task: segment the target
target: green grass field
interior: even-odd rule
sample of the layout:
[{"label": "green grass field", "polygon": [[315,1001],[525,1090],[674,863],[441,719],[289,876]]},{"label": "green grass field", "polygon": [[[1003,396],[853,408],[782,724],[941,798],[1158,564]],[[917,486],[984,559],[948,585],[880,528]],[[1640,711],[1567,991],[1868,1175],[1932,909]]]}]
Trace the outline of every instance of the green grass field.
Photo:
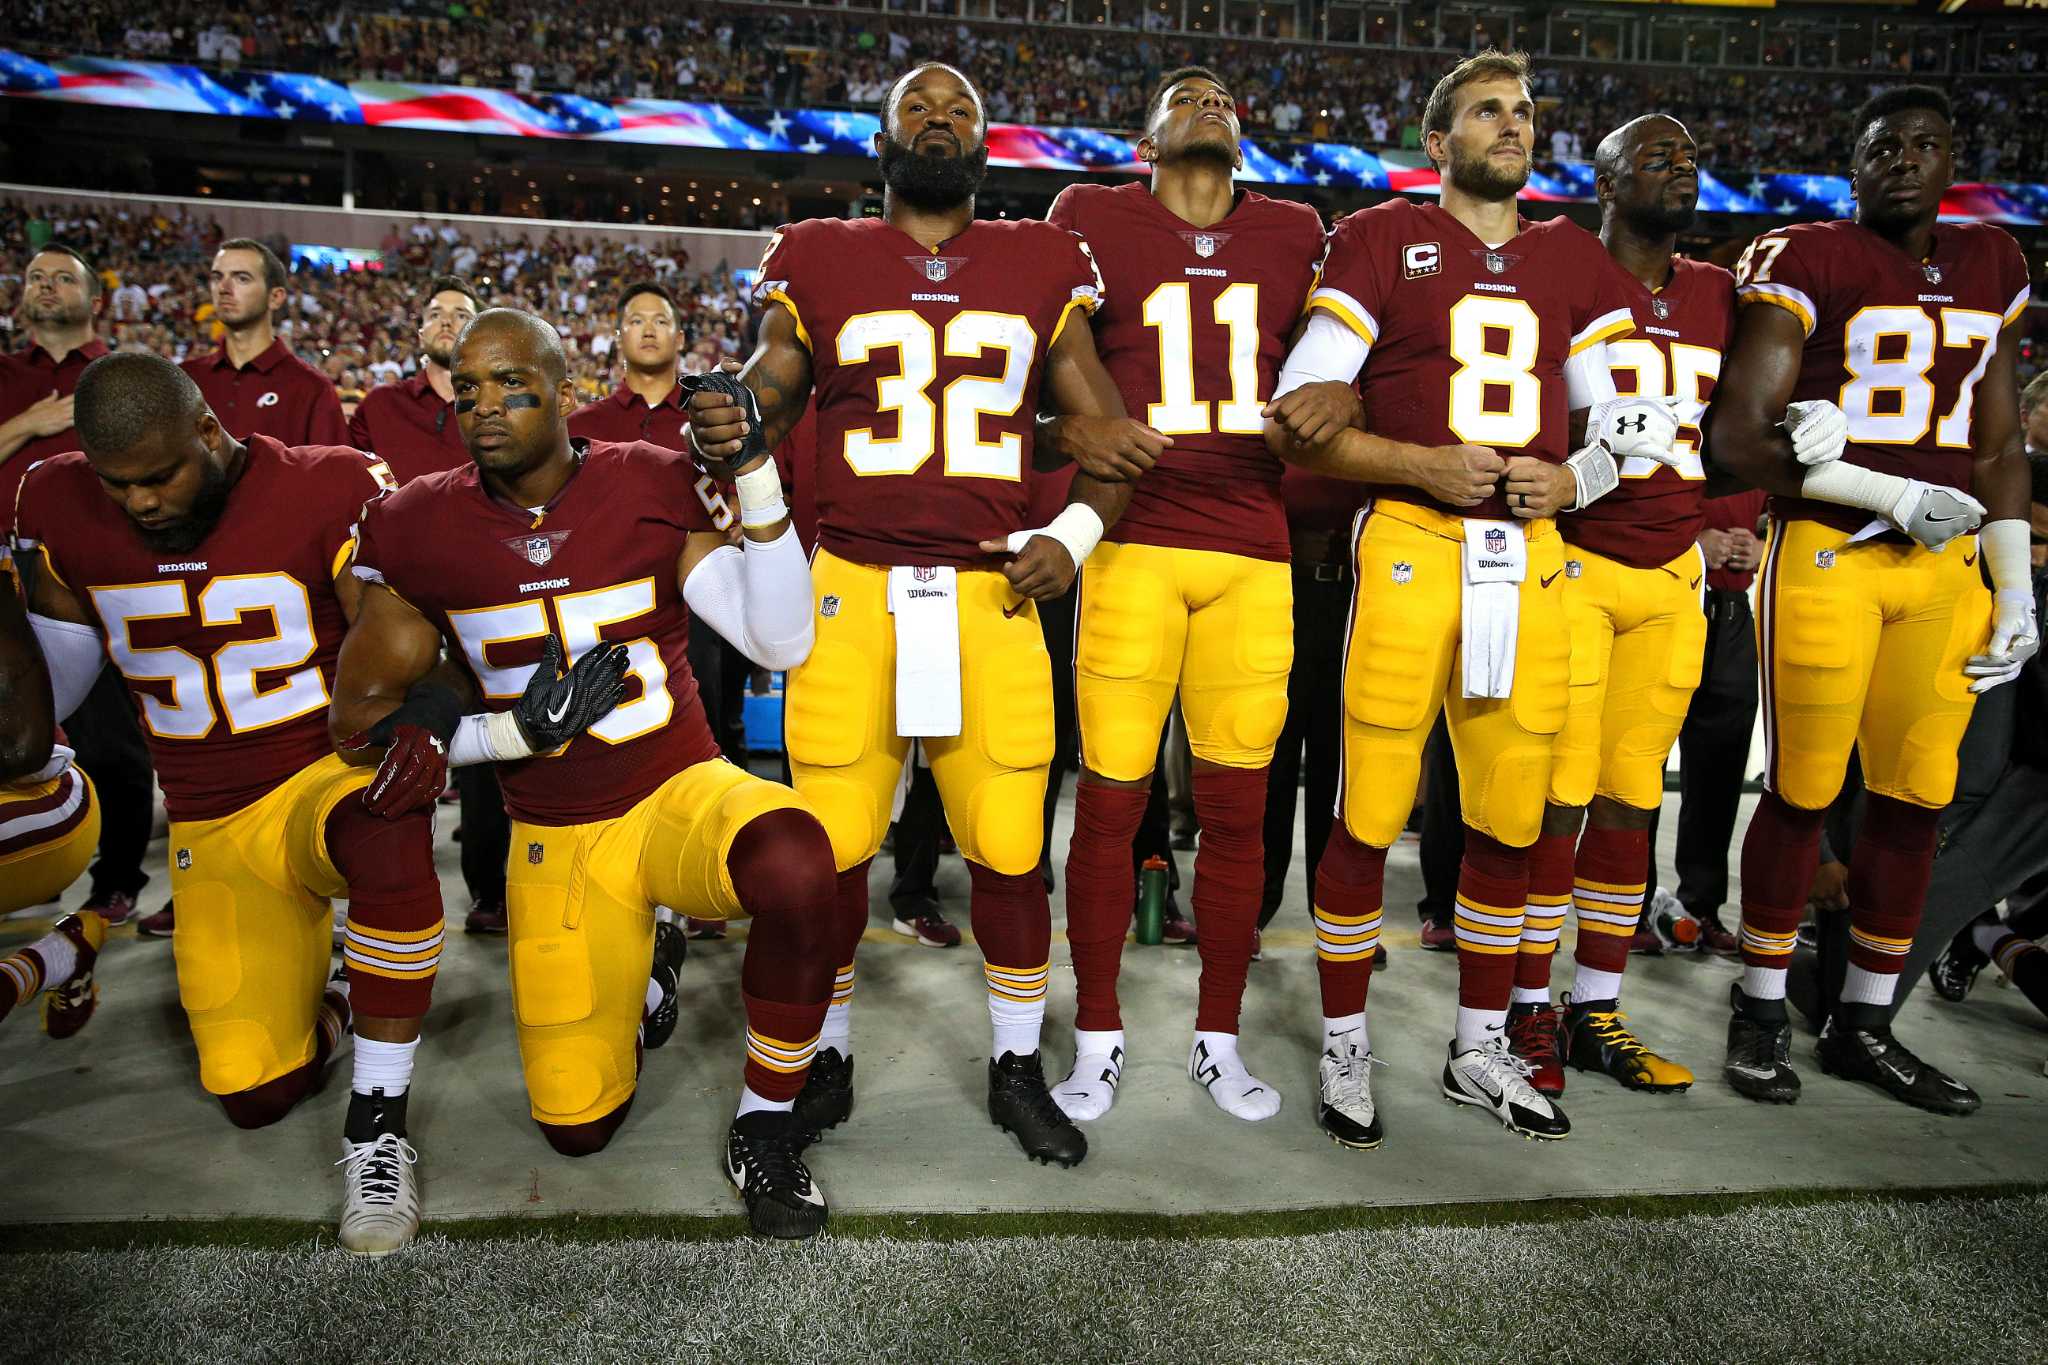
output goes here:
[{"label": "green grass field", "polygon": [[0,1230],[9,1317],[0,1358],[41,1361],[558,1361],[667,1360],[1143,1361],[1568,1360],[1573,1362],[1840,1360],[2036,1361],[2048,1354],[2048,1193],[2010,1191],[1919,1197],[1814,1194],[1324,1211],[1211,1220],[1106,1220],[1032,1216],[843,1219],[832,1237],[801,1246],[733,1239],[738,1221],[580,1219],[448,1225],[394,1260],[363,1264],[336,1250],[329,1233],[300,1225],[179,1223]]}]

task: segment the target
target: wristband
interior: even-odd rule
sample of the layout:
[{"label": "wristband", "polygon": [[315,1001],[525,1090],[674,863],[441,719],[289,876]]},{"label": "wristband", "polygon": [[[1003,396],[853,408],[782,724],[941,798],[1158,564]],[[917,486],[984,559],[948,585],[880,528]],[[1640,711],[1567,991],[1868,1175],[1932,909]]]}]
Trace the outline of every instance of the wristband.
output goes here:
[{"label": "wristband", "polygon": [[1066,548],[1077,570],[1099,543],[1106,529],[1095,510],[1083,503],[1070,503],[1043,528],[1014,532],[1006,540],[1010,554],[1020,553],[1032,537],[1042,535],[1056,540]]},{"label": "wristband", "polygon": [[449,766],[469,766],[480,763],[513,761],[531,756],[534,751],[519,726],[514,712],[470,713],[459,721],[449,745]]},{"label": "wristband", "polygon": [[788,512],[777,467],[771,458],[752,470],[736,475],[734,482],[740,505],[740,521],[743,529],[762,529],[788,518]]},{"label": "wristband", "polygon": [[2004,518],[1986,523],[1977,532],[1985,564],[1994,587],[2000,590],[2019,590],[2032,600],[2031,582],[2030,525],[2025,519]]},{"label": "wristband", "polygon": [[1576,452],[1564,462],[1573,475],[1577,492],[1574,500],[1566,510],[1581,510],[1615,490],[1619,484],[1618,468],[1612,453],[1602,444],[1595,442]]}]

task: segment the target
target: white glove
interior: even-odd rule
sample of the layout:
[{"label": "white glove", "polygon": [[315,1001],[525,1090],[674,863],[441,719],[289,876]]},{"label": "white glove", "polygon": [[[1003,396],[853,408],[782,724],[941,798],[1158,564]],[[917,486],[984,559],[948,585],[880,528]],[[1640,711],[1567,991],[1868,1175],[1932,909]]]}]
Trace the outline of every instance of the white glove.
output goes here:
[{"label": "white glove", "polygon": [[1619,461],[1638,456],[1666,464],[1675,464],[1678,457],[1672,448],[1676,439],[1679,425],[1676,410],[1680,401],[1673,397],[1630,396],[1606,400],[1593,406],[1589,413],[1586,430],[1588,442],[1604,445]]},{"label": "white glove", "polygon": [[1939,550],[1954,538],[1976,531],[1986,515],[1986,508],[1970,495],[1950,487],[1907,478],[1904,492],[1890,510],[1882,515],[1897,528],[1930,550]]},{"label": "white glove", "polygon": [[1839,458],[1846,444],[1847,434],[1846,416],[1837,405],[1825,399],[1790,403],[1781,426],[1791,440],[1796,458],[1802,465],[1811,466],[1830,462]]},{"label": "white glove", "polygon": [[1965,675],[1977,680],[1970,685],[1971,693],[1982,693],[2017,678],[2026,662],[2038,652],[2039,632],[2035,602],[2029,589],[2003,588],[1994,592],[1994,629],[1985,652],[1971,657],[1964,666]]}]

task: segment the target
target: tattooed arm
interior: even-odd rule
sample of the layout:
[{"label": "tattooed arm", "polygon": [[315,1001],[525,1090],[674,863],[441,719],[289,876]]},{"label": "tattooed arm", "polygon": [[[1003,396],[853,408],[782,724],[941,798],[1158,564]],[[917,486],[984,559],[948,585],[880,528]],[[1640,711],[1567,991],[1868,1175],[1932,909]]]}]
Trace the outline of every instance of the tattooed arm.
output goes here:
[{"label": "tattooed arm", "polygon": [[796,316],[780,301],[771,301],[764,311],[755,352],[740,373],[740,381],[752,392],[758,404],[761,430],[757,456],[740,466],[730,464],[748,445],[747,413],[730,398],[716,391],[699,391],[689,400],[690,428],[696,455],[715,473],[727,478],[750,469],[769,456],[800,420],[812,390],[811,355],[800,336]]}]

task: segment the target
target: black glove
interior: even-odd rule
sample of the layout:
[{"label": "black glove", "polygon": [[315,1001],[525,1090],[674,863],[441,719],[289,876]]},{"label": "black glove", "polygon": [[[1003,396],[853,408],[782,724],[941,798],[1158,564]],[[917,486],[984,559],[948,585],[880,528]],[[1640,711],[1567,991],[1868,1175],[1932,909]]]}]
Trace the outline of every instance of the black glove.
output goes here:
[{"label": "black glove", "polygon": [[685,408],[695,393],[708,392],[720,395],[742,411],[749,430],[743,439],[743,449],[734,457],[716,463],[737,470],[767,452],[757,396],[737,376],[717,368],[701,375],[683,376],[678,380]]},{"label": "black glove", "polygon": [[540,662],[513,710],[519,728],[536,754],[550,752],[577,736],[611,712],[625,695],[629,648],[623,644],[601,642],[586,652],[564,676],[559,672],[564,653],[560,641],[552,632],[544,641]]},{"label": "black glove", "polygon": [[412,686],[400,707],[341,745],[344,750],[387,749],[372,780],[361,795],[364,807],[381,818],[394,819],[433,803],[446,787],[448,743],[462,714],[461,701],[450,689],[423,681]]}]

